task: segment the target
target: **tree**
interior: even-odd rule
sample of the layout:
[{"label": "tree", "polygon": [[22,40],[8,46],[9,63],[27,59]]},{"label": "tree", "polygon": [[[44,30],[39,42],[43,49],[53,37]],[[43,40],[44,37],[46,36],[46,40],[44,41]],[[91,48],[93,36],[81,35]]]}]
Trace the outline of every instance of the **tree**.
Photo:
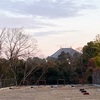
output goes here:
[{"label": "tree", "polygon": [[95,61],[96,67],[99,67],[100,69],[100,55],[99,55],[95,57]]},{"label": "tree", "polygon": [[8,77],[9,75],[8,76],[9,72],[8,74],[9,70],[8,64],[9,64],[7,60],[3,58],[0,58],[0,79],[3,79]]},{"label": "tree", "polygon": [[88,44],[84,46],[83,49],[83,55],[84,63],[87,64],[90,59],[95,57],[99,55],[100,53],[100,35],[99,34],[95,37],[95,41],[91,41],[87,43]]},{"label": "tree", "polygon": [[0,56],[1,58],[2,49],[2,45],[4,41],[5,37],[4,39],[5,33],[4,35],[5,27],[2,31],[1,29],[0,36]]},{"label": "tree", "polygon": [[68,53],[65,53],[63,50],[59,56],[58,54],[58,60],[63,61],[69,59],[71,60],[72,56]]},{"label": "tree", "polygon": [[36,52],[37,42],[32,36],[25,34],[24,30],[21,28],[13,28],[9,29],[11,28],[7,29],[8,28],[4,29],[1,31],[1,34],[5,34],[4,35],[5,40],[4,40],[2,45],[3,55],[9,62],[9,66],[11,70],[12,74],[13,73],[16,83],[17,86],[17,71],[16,73],[17,69],[17,65],[18,59],[27,59],[27,57],[32,56],[34,56]]},{"label": "tree", "polygon": [[88,79],[90,80],[92,75],[92,71],[91,73],[88,71],[91,67],[92,70],[98,67],[99,67],[100,61],[99,63],[100,57],[99,59],[100,55],[99,57],[100,53],[100,34],[98,34],[95,38],[95,40],[93,41],[88,42],[87,45],[86,44],[83,48],[83,52],[82,57],[83,55],[82,59],[82,63],[84,66],[86,70],[85,71],[85,75],[84,76]]},{"label": "tree", "polygon": [[100,43],[100,34],[97,34],[95,38],[95,42],[98,43]]},{"label": "tree", "polygon": [[34,59],[30,58],[28,58],[25,62],[24,72],[22,73],[24,73],[23,76],[22,80],[21,80],[20,84],[23,83],[24,84],[28,76],[29,78],[29,76],[32,77],[30,76],[31,74],[34,75],[34,74],[37,70],[41,69],[42,65],[44,61],[44,59],[41,59],[37,57],[32,58]]}]

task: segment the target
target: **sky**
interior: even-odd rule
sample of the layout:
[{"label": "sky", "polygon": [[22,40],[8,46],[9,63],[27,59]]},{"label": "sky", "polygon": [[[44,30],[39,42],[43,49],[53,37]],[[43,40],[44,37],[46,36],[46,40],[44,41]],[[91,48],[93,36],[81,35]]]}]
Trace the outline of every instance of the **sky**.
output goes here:
[{"label": "sky", "polygon": [[38,48],[40,52],[40,55],[46,57],[51,55],[55,52],[60,48],[67,48],[71,47],[75,49],[78,48],[82,47],[87,44],[87,42],[94,40],[96,35],[100,33],[100,0],[0,0],[0,27],[1,29],[5,27],[8,28],[16,28],[24,27],[25,31],[29,34],[33,35],[34,37],[38,42]]}]

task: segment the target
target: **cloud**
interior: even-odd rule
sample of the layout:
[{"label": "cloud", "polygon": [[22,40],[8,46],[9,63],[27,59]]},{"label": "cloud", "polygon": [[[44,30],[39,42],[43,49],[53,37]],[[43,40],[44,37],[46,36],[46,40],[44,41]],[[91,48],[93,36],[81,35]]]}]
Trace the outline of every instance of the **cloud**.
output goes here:
[{"label": "cloud", "polygon": [[34,32],[34,36],[38,36],[38,37],[42,36],[55,35],[59,35],[64,33],[73,32],[77,32],[79,30],[66,30],[62,31],[51,31],[39,32]]},{"label": "cloud", "polygon": [[42,28],[46,27],[44,28],[48,27],[52,27],[57,26],[57,25],[50,23],[48,23],[38,20],[38,18],[35,18],[34,20],[34,18],[30,16],[29,18],[29,16],[25,16],[13,17],[10,16],[10,17],[3,15],[0,14],[0,23],[3,23],[1,24],[0,24],[0,28],[7,27],[22,27],[30,29],[38,28]]},{"label": "cloud", "polygon": [[[59,18],[64,18],[78,16],[80,11],[87,9],[91,9],[92,7],[92,10],[94,6],[93,6],[89,4],[78,4],[73,1],[75,0],[1,0],[0,3],[0,23],[3,23],[1,24],[0,25],[1,29],[3,27],[16,27],[33,28],[31,29],[37,28],[41,28],[54,27],[58,25],[54,24],[53,20],[50,22],[51,19],[50,18],[54,19]],[[49,34],[53,33],[54,32],[50,32]],[[46,33],[45,34],[46,36]]]},{"label": "cloud", "polygon": [[0,3],[0,9],[3,9],[5,11],[12,12],[25,15],[37,16],[41,16],[51,18],[63,18],[77,16],[78,14],[81,10],[90,9],[94,7],[93,5],[87,4],[82,4],[78,5],[73,1],[75,0],[8,0],[10,1],[6,0],[1,0]]}]

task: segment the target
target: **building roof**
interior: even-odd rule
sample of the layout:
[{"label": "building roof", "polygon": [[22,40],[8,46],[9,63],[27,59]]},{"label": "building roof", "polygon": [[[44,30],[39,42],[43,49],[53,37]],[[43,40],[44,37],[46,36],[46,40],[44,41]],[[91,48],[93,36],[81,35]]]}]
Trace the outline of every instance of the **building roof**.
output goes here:
[{"label": "building roof", "polygon": [[69,53],[72,57],[75,53],[79,53],[79,52],[71,48],[60,48],[60,49],[50,56],[50,57],[57,58],[58,58],[58,54],[59,56],[63,50],[65,53]]}]

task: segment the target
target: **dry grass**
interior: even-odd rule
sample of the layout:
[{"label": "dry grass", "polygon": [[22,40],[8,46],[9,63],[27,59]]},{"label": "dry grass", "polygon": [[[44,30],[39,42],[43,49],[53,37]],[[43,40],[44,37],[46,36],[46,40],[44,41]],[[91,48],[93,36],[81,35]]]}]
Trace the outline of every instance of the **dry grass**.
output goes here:
[{"label": "dry grass", "polygon": [[[86,86],[76,86],[72,87],[68,85],[64,86],[55,86],[51,88],[51,86],[35,86],[31,88],[30,86],[24,87],[13,87],[13,89],[5,88],[6,89],[1,89],[0,92],[0,100],[100,100],[100,87],[92,86],[84,85]],[[90,95],[82,95],[84,94],[80,92],[82,91],[78,91],[81,89],[85,89],[89,94]]]}]

